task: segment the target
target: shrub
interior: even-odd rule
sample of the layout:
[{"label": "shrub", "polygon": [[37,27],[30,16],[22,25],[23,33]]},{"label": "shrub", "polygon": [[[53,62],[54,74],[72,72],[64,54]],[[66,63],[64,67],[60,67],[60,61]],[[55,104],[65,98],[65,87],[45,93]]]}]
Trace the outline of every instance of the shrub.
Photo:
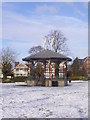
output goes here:
[{"label": "shrub", "polygon": [[88,77],[88,80],[90,80],[90,77]]},{"label": "shrub", "polygon": [[11,83],[12,82],[11,79],[2,79],[2,83]]},{"label": "shrub", "polygon": [[69,80],[88,80],[88,77],[86,76],[71,76],[70,75]]},{"label": "shrub", "polygon": [[27,77],[19,76],[21,77],[15,77],[11,78],[11,81],[14,82],[27,82],[25,81],[29,78]]}]

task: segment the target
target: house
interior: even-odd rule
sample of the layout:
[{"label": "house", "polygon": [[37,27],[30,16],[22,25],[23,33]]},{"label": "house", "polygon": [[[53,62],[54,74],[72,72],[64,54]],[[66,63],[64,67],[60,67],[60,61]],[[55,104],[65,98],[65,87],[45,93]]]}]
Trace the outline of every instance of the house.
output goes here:
[{"label": "house", "polygon": [[83,59],[79,59],[80,67],[81,70],[84,70],[87,76],[90,77],[90,57],[88,56]]},{"label": "house", "polygon": [[[88,77],[90,77],[90,57],[88,56],[82,59],[78,59],[79,65],[79,71],[82,73],[80,74]],[[73,64],[72,64],[69,70],[72,72],[72,68]],[[74,69],[75,69],[75,68],[74,67]]]},{"label": "house", "polygon": [[[56,86],[63,86],[67,85],[67,62],[71,61],[71,59],[61,54],[54,52],[50,50],[44,50],[40,52],[39,52],[34,55],[32,55],[28,57],[21,59],[24,61],[26,61],[32,63],[33,67],[34,67],[37,62],[41,62],[43,65],[41,66],[43,66],[45,71],[44,72],[45,82],[45,86],[52,86],[56,84],[58,85]],[[36,82],[34,81],[36,80],[32,81],[32,83]],[[56,67],[57,64],[57,69]],[[57,72],[57,76],[56,74]]]},{"label": "house", "polygon": [[2,81],[3,76],[2,71],[2,66],[0,62],[0,84]]},{"label": "house", "polygon": [[25,64],[17,62],[15,62],[15,67],[13,72],[15,77],[22,76],[27,77],[28,75],[29,73],[30,75],[30,68]]},{"label": "house", "polygon": [[86,71],[88,77],[90,77],[90,56],[88,56],[84,58],[83,63],[84,70]]},{"label": "house", "polygon": [[79,60],[79,64],[80,70],[83,70],[83,63],[84,59],[77,59]]}]

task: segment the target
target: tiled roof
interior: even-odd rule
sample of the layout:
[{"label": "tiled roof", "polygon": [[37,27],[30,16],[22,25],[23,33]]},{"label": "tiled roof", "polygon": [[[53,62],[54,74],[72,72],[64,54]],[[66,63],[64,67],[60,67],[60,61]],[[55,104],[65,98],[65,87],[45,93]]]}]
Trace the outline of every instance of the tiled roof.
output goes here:
[{"label": "tiled roof", "polygon": [[40,59],[65,59],[69,61],[71,61],[71,59],[61,54],[54,52],[50,50],[44,50],[34,55],[32,55],[28,57],[21,59],[24,61],[34,60],[35,58],[35,60]]}]

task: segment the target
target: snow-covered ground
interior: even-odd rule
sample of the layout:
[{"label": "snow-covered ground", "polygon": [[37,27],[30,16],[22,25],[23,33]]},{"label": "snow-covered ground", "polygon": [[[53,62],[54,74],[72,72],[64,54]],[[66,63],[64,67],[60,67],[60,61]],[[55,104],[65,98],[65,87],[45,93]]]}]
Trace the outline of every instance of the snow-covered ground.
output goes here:
[{"label": "snow-covered ground", "polygon": [[18,86],[17,85],[10,83],[12,84],[0,84],[0,88],[1,88],[2,85],[2,89],[0,89],[0,96],[1,97],[0,101],[0,105],[2,108],[2,110],[0,110],[0,116],[2,112],[2,117],[5,118],[87,118],[88,116],[88,82],[84,81],[78,82],[74,81],[76,82],[69,83],[69,86],[61,87],[36,87]]}]

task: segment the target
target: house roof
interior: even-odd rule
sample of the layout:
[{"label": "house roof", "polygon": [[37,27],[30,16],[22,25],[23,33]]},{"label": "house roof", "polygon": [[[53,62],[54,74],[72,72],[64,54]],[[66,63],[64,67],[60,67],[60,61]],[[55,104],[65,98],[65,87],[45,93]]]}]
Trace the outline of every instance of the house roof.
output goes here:
[{"label": "house roof", "polygon": [[59,59],[63,60],[61,59],[71,61],[71,58],[69,58],[61,54],[54,52],[50,50],[44,50],[28,57],[21,59],[24,61],[38,60],[42,60],[51,59],[56,59],[59,60],[57,59],[61,60]]},{"label": "house roof", "polygon": [[90,59],[90,56],[86,56],[88,57],[85,57],[83,61],[85,62],[86,61]]},{"label": "house roof", "polygon": [[24,64],[20,63],[14,68],[28,68],[28,66]]},{"label": "house roof", "polygon": [[83,63],[84,62],[89,58],[90,58],[90,56],[88,56],[82,59],[78,59],[81,66]]},{"label": "house roof", "polygon": [[82,64],[84,60],[85,59],[78,59],[80,64],[81,66]]}]

